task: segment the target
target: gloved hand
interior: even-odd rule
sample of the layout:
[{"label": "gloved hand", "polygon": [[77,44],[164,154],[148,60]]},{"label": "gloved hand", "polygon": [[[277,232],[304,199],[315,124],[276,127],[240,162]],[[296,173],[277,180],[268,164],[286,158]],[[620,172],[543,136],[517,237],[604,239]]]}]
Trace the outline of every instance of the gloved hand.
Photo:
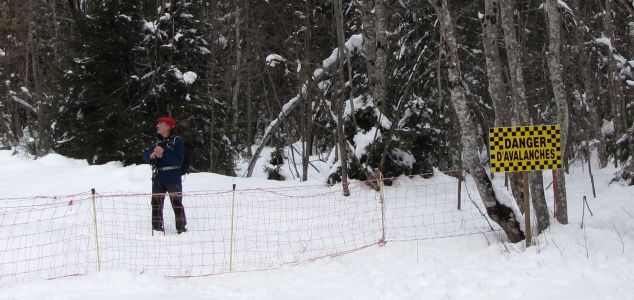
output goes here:
[{"label": "gloved hand", "polygon": [[150,159],[152,159],[161,158],[164,152],[164,149],[162,147],[158,146],[156,146],[153,151],[150,155]]}]

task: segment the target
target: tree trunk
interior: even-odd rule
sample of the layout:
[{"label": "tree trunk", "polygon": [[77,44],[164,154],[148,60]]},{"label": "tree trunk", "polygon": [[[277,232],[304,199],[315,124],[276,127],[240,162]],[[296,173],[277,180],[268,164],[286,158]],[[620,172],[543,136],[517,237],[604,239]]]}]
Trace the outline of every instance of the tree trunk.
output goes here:
[{"label": "tree trunk", "polygon": [[[612,118],[614,126],[614,133],[615,141],[619,139],[625,131],[624,112],[622,109],[623,104],[622,89],[621,81],[618,77],[616,62],[612,56],[615,43],[614,29],[612,11],[612,0],[605,0],[605,9],[603,18],[604,32],[605,37],[609,39],[612,46],[609,50],[608,61],[608,78],[610,86],[609,90],[610,101],[612,113]],[[620,157],[616,157],[617,161]]]},{"label": "tree trunk", "polygon": [[299,92],[304,94],[305,100],[301,102],[302,108],[302,114],[301,118],[302,122],[302,181],[308,181],[308,170],[310,161],[310,157],[312,153],[312,101],[311,86],[310,82],[311,76],[309,72],[309,67],[311,64],[311,56],[312,24],[312,4],[311,0],[306,0],[304,8],[305,9],[304,13],[306,17],[306,27],[304,39],[304,58],[302,64],[302,80],[299,82],[308,82],[305,86],[305,90]]},{"label": "tree trunk", "polygon": [[[211,143],[211,147],[209,147],[209,153],[208,151],[209,159],[209,170],[212,172],[216,171],[216,167],[215,152],[213,143]],[[209,127],[209,139],[210,141],[214,141],[215,128],[214,124],[215,118],[215,109],[212,104],[211,111],[211,116],[210,121],[211,125]]]},{"label": "tree trunk", "polygon": [[[252,63],[253,55],[253,49],[247,49],[247,57],[245,59],[247,66],[246,93],[247,91],[246,103],[247,107],[246,128],[246,140],[245,144],[247,149],[247,157],[251,158],[253,154],[252,148],[253,142],[253,112],[252,85],[251,81],[253,77],[253,72],[254,64]],[[245,40],[249,41],[251,36],[249,28],[249,23],[250,17],[245,18],[244,32],[245,30]],[[249,0],[244,0],[244,6],[245,12],[249,12]]]},{"label": "tree trunk", "polygon": [[51,23],[53,24],[54,34],[54,38],[55,42],[52,45],[53,54],[53,58],[56,63],[59,62],[60,55],[59,54],[60,43],[59,32],[59,19],[57,15],[56,5],[56,1],[51,1],[50,4],[50,9],[52,13],[52,18]]},{"label": "tree trunk", "polygon": [[0,125],[3,132],[6,132],[5,136],[7,137],[9,144],[13,147],[14,147],[18,144],[18,140],[14,134],[13,130],[11,128],[11,124],[10,120],[5,114],[3,109],[0,109]]},{"label": "tree trunk", "polygon": [[454,26],[448,9],[447,0],[428,0],[434,7],[438,17],[443,42],[441,46],[447,62],[448,74],[448,81],[450,92],[450,98],[459,121],[465,166],[474,179],[483,202],[488,214],[505,232],[510,241],[518,242],[525,238],[520,228],[519,223],[512,209],[500,202],[497,198],[490,179],[481,164],[478,149],[478,133],[466,97],[466,89],[460,69],[460,63],[458,55],[458,47],[454,30]]},{"label": "tree trunk", "polygon": [[[29,12],[29,28],[32,32],[30,41],[33,51],[31,51],[31,59],[32,75],[34,90],[32,94],[37,108],[37,135],[36,152],[37,156],[41,157],[49,153],[52,144],[50,131],[49,129],[51,123],[46,95],[43,91],[42,82],[43,76],[42,69],[39,63],[39,50],[40,38],[37,29],[34,29],[31,24],[34,24],[33,15]],[[31,0],[29,0],[30,10],[33,10]]]},{"label": "tree trunk", "polygon": [[[483,41],[487,72],[488,86],[488,90],[492,101],[495,114],[495,127],[511,126],[511,114],[507,97],[498,45],[498,11],[499,9],[497,0],[485,0],[485,13],[482,21],[483,31]],[[513,173],[509,173],[508,176],[510,180],[512,193],[521,211],[523,211],[523,195],[522,178],[521,174]]]},{"label": "tree trunk", "polygon": [[[523,51],[522,46],[519,44],[515,27],[514,15],[515,9],[515,0],[510,0],[500,6],[501,18],[501,22],[504,33],[504,37],[507,55],[508,59],[511,87],[516,116],[519,125],[526,126],[531,124],[525,85],[522,60],[521,55]],[[532,171],[529,178],[530,182],[530,192],[538,223],[538,233],[549,226],[549,215],[543,187],[543,180],[541,171]],[[520,188],[512,184],[512,187],[516,187],[514,194],[518,203],[523,203],[524,195]],[[511,176],[511,182],[517,181],[521,184],[521,174],[518,173]],[[525,205],[519,205],[522,212]]]},{"label": "tree trunk", "polygon": [[[380,107],[393,104],[387,103],[387,60],[388,56],[387,51],[388,46],[387,41],[387,1],[376,1],[374,11],[375,9],[376,39],[376,65],[374,69],[376,81],[374,85],[373,98],[376,99]],[[388,134],[385,135],[386,140],[379,165],[379,170],[383,172],[387,156],[390,151],[392,138],[392,134],[396,128],[397,122],[393,122]],[[381,117],[385,117],[383,112]]]},{"label": "tree trunk", "polygon": [[530,173],[529,181],[530,185],[530,190],[533,207],[537,221],[538,234],[541,234],[545,229],[549,227],[550,223],[550,217],[546,200],[545,196],[543,180],[543,173],[540,171],[534,171]]},{"label": "tree trunk", "polygon": [[[530,123],[524,114],[528,108],[526,102],[525,87],[523,83],[523,73],[521,67],[520,47],[516,37],[513,14],[515,6],[514,0],[512,0],[498,6],[500,10],[501,27],[503,28],[505,45],[506,49],[509,68],[510,87],[515,110],[515,120],[521,125],[526,125]],[[524,193],[522,181],[522,175],[518,173],[512,173],[508,176],[510,177],[512,192],[521,212],[524,213]]]},{"label": "tree trunk", "polygon": [[488,90],[492,101],[495,114],[495,127],[511,126],[511,115],[507,98],[503,76],[501,60],[498,47],[498,9],[497,0],[485,0],[485,11],[484,18],[482,22],[483,30],[483,41],[487,72],[488,86]]},{"label": "tree trunk", "polygon": [[378,104],[386,105],[387,79],[386,71],[387,67],[387,50],[388,46],[387,41],[387,22],[386,9],[387,1],[383,0],[375,1],[373,21],[375,22],[376,37],[374,46],[376,50],[375,65],[373,69],[375,82],[370,84],[372,91],[373,97]]},{"label": "tree trunk", "polygon": [[[563,68],[561,61],[560,46],[561,48],[561,17],[556,0],[546,0],[545,6],[548,35],[548,51],[547,55],[549,75],[555,99],[557,111],[557,120],[561,127],[561,157],[564,161],[566,157],[567,144],[569,128],[569,117],[568,106],[562,72]],[[555,171],[557,192],[555,196],[555,204],[557,213],[556,218],[561,224],[568,224],[567,209],[567,205],[565,181],[565,173],[562,168]]]},{"label": "tree trunk", "polygon": [[337,97],[337,103],[335,106],[337,118],[337,140],[339,145],[341,172],[343,191],[344,196],[349,196],[350,192],[348,186],[348,178],[347,174],[348,168],[348,147],[344,135],[343,117],[345,93],[345,76],[344,67],[345,47],[343,27],[343,13],[342,0],[333,0],[337,34],[338,46],[338,64],[339,72],[338,76],[340,85]]},{"label": "tree trunk", "polygon": [[246,90],[247,94],[246,101],[247,106],[246,127],[246,139],[247,155],[250,159],[253,154],[252,150],[253,140],[253,108],[252,89],[252,85],[250,79],[252,75],[252,68],[253,67],[249,66],[249,70],[247,74],[248,74],[249,78],[246,83],[247,87]]},{"label": "tree trunk", "polygon": [[602,121],[598,114],[597,107],[598,99],[598,95],[596,91],[596,87],[590,71],[589,54],[589,50],[583,40],[583,33],[586,22],[581,11],[579,0],[573,0],[572,5],[579,24],[575,28],[575,40],[578,52],[578,64],[583,82],[585,97],[585,101],[587,105],[589,117],[587,130],[591,132],[591,139],[596,140],[596,147],[599,160],[600,169],[606,167],[608,163],[605,140],[601,131]]},{"label": "tree trunk", "polygon": [[[363,17],[362,16],[364,42],[367,66],[369,89],[373,99],[381,111],[383,111],[382,107],[386,105],[387,81],[387,33],[387,1],[383,0],[367,1],[362,5]],[[383,170],[390,145],[390,134],[383,136],[386,140],[379,164],[378,170]],[[382,114],[379,118],[386,117]]]},{"label": "tree trunk", "polygon": [[238,99],[241,81],[242,78],[241,73],[242,53],[241,40],[241,32],[240,28],[241,16],[239,1],[236,1],[235,18],[235,25],[236,61],[234,68],[234,80],[232,88],[232,110],[233,114],[232,121],[232,127],[231,141],[234,145],[234,147],[237,146],[238,118],[239,118],[238,103]]}]

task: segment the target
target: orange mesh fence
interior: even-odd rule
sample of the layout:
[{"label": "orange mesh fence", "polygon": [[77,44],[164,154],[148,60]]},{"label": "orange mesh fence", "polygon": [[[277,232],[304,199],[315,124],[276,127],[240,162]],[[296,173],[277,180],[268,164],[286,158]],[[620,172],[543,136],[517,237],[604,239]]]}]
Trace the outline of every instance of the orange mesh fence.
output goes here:
[{"label": "orange mesh fence", "polygon": [[55,278],[89,273],[99,269],[122,269],[159,274],[171,277],[211,275],[232,272],[264,270],[352,252],[388,241],[406,241],[474,234],[496,229],[484,215],[480,199],[472,182],[463,182],[460,191],[461,204],[458,210],[458,179],[440,173],[427,180],[418,176],[398,178],[391,185],[375,191],[379,181],[350,183],[351,196],[343,197],[341,185],[301,185],[285,187],[216,190],[183,193],[188,232],[176,234],[174,215],[166,197],[164,213],[165,233],[152,232],[150,194],[136,193],[96,193],[93,204],[91,193],[74,196],[0,199],[0,281],[7,281]]},{"label": "orange mesh fence", "polygon": [[58,197],[16,198],[0,200],[0,280],[25,280],[37,278],[54,278],[79,274],[84,274],[91,263],[91,253],[95,251],[88,242],[91,238],[93,230],[90,198],[88,194],[74,196]]}]

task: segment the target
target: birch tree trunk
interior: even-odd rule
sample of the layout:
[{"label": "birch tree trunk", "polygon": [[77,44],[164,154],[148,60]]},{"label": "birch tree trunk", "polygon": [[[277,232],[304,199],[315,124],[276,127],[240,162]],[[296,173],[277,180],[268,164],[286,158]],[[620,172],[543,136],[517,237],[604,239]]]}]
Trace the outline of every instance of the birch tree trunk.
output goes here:
[{"label": "birch tree trunk", "polygon": [[446,0],[427,0],[434,6],[440,26],[440,31],[443,41],[441,45],[447,63],[448,75],[448,84],[450,92],[450,98],[459,122],[465,167],[473,177],[488,214],[505,232],[510,241],[518,242],[525,238],[520,228],[519,223],[512,209],[500,202],[497,198],[491,181],[481,163],[478,151],[479,145],[477,128],[467,102],[465,85],[461,74],[457,43],[453,23]]},{"label": "birch tree trunk", "polygon": [[[569,117],[568,106],[562,72],[563,72],[563,66],[561,62],[561,17],[556,0],[546,0],[545,4],[545,8],[548,33],[548,51],[547,55],[549,75],[555,99],[557,111],[557,120],[561,127],[561,155],[562,161],[566,159],[567,142],[569,131]],[[555,196],[556,218],[561,224],[568,224],[565,178],[565,173],[563,169],[559,169],[555,171],[557,192]]]},{"label": "birch tree trunk", "polygon": [[368,73],[369,88],[375,102],[381,105],[385,103],[387,75],[386,77],[387,53],[387,37],[386,30],[387,26],[386,13],[386,0],[376,0],[374,1],[365,1],[362,8],[363,12],[363,29],[362,31],[364,40]]},{"label": "birch tree trunk", "polygon": [[374,47],[376,48],[376,64],[374,70],[375,74],[373,77],[375,78],[375,82],[369,85],[374,87],[372,92],[375,100],[379,103],[386,105],[387,79],[387,57],[388,55],[387,50],[388,46],[387,41],[387,17],[386,0],[376,0],[374,8],[374,19],[376,26],[375,28],[376,32],[376,38]]},{"label": "birch tree trunk", "polygon": [[[375,2],[375,6],[376,42],[376,65],[374,69],[376,81],[373,93],[374,97],[381,106],[391,105],[387,101],[386,95],[387,93],[387,61],[388,57],[387,48],[387,0],[379,0]],[[391,147],[392,135],[398,122],[394,122],[385,136],[385,141],[384,146],[379,164],[379,170],[383,172],[386,160]],[[384,113],[381,117],[385,117]]]},{"label": "birch tree trunk", "polygon": [[501,60],[498,47],[498,9],[497,0],[485,0],[485,9],[484,18],[482,22],[483,30],[483,41],[487,72],[488,86],[488,91],[491,97],[495,114],[495,127],[511,126],[511,116],[505,88]]},{"label": "birch tree trunk", "polygon": [[[488,86],[488,90],[491,97],[495,114],[495,127],[507,126],[511,126],[511,114],[507,98],[505,85],[504,81],[502,65],[498,47],[498,13],[499,9],[497,0],[485,0],[485,9],[484,18],[482,22],[483,30],[483,41],[487,72]],[[521,174],[513,173],[508,173],[509,178],[513,195],[521,211],[523,211],[523,195],[522,178]]]},{"label": "birch tree trunk", "polygon": [[[509,69],[510,85],[513,103],[514,103],[516,121],[521,125],[527,125],[530,123],[528,119],[528,107],[526,103],[525,87],[521,67],[520,47],[516,37],[513,14],[515,5],[513,0],[509,0],[500,6],[501,25],[503,29]],[[512,191],[521,212],[524,213],[524,193],[522,185],[522,178],[521,174],[511,174],[510,176]]]},{"label": "birch tree trunk", "polygon": [[[364,39],[365,58],[367,63],[369,88],[372,97],[381,110],[386,103],[387,83],[387,28],[387,0],[376,0],[374,1],[365,1],[362,5],[363,16],[362,18],[363,28],[362,32]],[[384,136],[386,140],[379,165],[379,170],[383,170],[390,145],[390,132]],[[381,118],[386,117],[382,114]]]},{"label": "birch tree trunk", "polygon": [[[518,40],[515,25],[514,15],[515,9],[515,0],[509,0],[500,6],[501,22],[504,33],[504,37],[508,61],[511,87],[517,120],[520,126],[531,125],[530,115],[528,107],[521,54],[523,49]],[[543,187],[543,178],[540,171],[532,171],[530,174],[530,192],[538,224],[538,232],[540,233],[549,226],[549,215]],[[522,191],[518,191],[513,194],[521,195],[521,199],[516,197],[519,203],[523,203],[524,196]],[[511,177],[513,179],[521,182],[521,175],[518,173],[515,178]],[[524,205],[520,205],[521,210],[523,211]]]}]

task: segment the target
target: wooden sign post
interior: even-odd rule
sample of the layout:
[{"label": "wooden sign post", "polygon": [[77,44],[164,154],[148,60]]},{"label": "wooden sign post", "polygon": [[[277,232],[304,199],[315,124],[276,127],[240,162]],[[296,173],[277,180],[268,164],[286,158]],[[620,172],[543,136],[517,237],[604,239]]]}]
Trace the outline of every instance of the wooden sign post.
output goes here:
[{"label": "wooden sign post", "polygon": [[530,205],[529,184],[528,179],[530,171],[558,169],[562,167],[560,125],[536,125],[534,126],[502,127],[491,128],[489,134],[490,160],[491,172],[522,172],[523,176],[523,189],[524,197],[523,202],[525,222],[526,247],[531,245]]}]

